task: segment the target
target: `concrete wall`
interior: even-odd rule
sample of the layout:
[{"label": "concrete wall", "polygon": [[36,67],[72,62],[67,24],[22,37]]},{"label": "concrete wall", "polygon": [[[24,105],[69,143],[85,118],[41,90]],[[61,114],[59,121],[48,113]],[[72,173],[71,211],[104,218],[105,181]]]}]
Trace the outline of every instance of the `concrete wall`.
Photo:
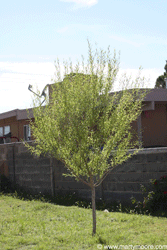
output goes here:
[{"label": "concrete wall", "polygon": [[[1,174],[6,174],[12,182],[17,184],[20,186],[25,188],[33,193],[55,194],[60,190],[67,192],[67,191],[78,192],[83,198],[91,198],[91,193],[89,187],[80,182],[75,181],[75,179],[70,177],[65,177],[61,174],[66,172],[66,169],[60,161],[42,156],[38,158],[31,155],[24,146],[23,143],[18,142],[16,143],[4,144],[0,145],[0,168]],[[167,147],[162,148],[145,149],[133,157],[127,162],[119,166],[111,171],[101,185],[97,188],[96,193],[97,199],[102,198],[106,200],[119,201],[123,203],[130,203],[130,198],[132,195],[138,199],[142,198],[140,187],[140,184],[148,185],[150,179],[158,179],[163,175],[167,175]],[[31,144],[34,142],[28,142]]]},{"label": "concrete wall", "polygon": [[[6,165],[8,168],[8,173],[7,175],[12,183],[20,186],[25,188],[33,193],[46,193],[50,194],[51,192],[50,168],[50,162],[51,160],[49,158],[41,157],[40,158],[34,157],[30,154],[21,142],[16,142],[18,143],[1,144],[0,147],[0,167],[1,173],[7,172]],[[31,141],[30,144],[32,143]]]},{"label": "concrete wall", "polygon": [[119,166],[112,171],[110,173],[106,178],[103,184],[103,187],[105,199],[109,199],[108,198],[116,200],[117,199],[124,203],[128,202],[132,195],[138,199],[142,199],[142,194],[140,188],[140,183],[147,187],[150,182],[150,179],[158,179],[162,176],[167,174],[167,147],[162,148],[158,148],[144,149],[120,166]]}]

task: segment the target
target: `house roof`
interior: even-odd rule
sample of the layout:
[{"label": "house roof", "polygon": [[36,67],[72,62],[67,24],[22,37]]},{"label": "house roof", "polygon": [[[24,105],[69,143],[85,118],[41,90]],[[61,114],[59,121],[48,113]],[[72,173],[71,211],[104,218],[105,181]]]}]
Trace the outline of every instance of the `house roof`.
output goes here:
[{"label": "house roof", "polygon": [[[21,109],[16,109],[11,111],[5,112],[0,114],[0,120],[3,119],[4,119],[16,116],[17,121],[18,120],[22,120],[25,119],[34,118],[33,113],[33,112],[32,108],[28,109],[24,109],[20,110]],[[27,112],[28,110],[28,114]]]},{"label": "house roof", "polygon": [[[155,101],[161,102],[159,101],[167,102],[167,89],[161,88],[143,88],[139,89],[142,91],[146,91],[148,92],[145,97],[144,100],[144,102],[154,102],[152,101],[156,102]],[[128,89],[129,92],[133,91],[133,89]],[[120,91],[116,91],[119,93],[123,92],[122,91],[121,89]],[[117,92],[113,92],[112,90],[111,95]]]},{"label": "house roof", "polygon": [[144,100],[145,101],[163,101],[167,102],[167,89],[161,88],[157,88],[153,89],[148,89],[148,91],[149,91]]},{"label": "house roof", "polygon": [[[144,99],[144,103],[150,103],[151,101],[151,104],[149,104],[142,110],[153,109],[154,109],[154,102],[167,102],[167,89],[162,88],[158,88],[150,89],[152,88],[148,88],[146,89],[140,89],[142,90],[140,91],[145,90],[143,91],[148,90],[148,94],[146,95]],[[33,109],[31,108],[27,109],[25,109],[19,110],[21,109],[16,109],[11,111],[5,112],[0,114],[0,120],[16,116],[17,121],[18,120],[22,120],[25,119],[34,118],[33,113]],[[115,93],[116,92],[111,92],[111,95]],[[27,112],[28,110],[29,114],[28,116]],[[129,91],[131,91],[130,88]],[[119,91],[117,92],[122,92],[120,91]]]}]

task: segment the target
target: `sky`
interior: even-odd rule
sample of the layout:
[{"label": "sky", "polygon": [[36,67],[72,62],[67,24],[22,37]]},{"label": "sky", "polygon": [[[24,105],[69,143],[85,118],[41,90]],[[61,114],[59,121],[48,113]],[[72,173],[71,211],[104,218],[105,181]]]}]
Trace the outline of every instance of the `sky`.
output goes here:
[{"label": "sky", "polygon": [[0,14],[0,91],[1,95],[0,102],[0,113],[6,112],[15,109],[24,109],[32,106],[32,94],[28,89],[29,84],[36,86],[41,92],[45,85],[53,82],[55,71],[54,61],[59,58],[61,63],[69,58],[75,63],[77,59],[80,61],[82,55],[86,58],[88,54],[88,49],[87,38],[93,46],[96,42],[98,47],[106,50],[110,45],[111,54],[115,49],[120,55],[120,72],[127,72],[133,76],[136,74],[141,65],[143,69],[143,75],[150,80],[146,82],[148,88],[153,88],[157,77],[164,73],[164,68],[167,58],[166,52],[167,48],[167,38],[166,34],[167,28],[166,22],[167,4],[167,0],[119,0],[115,1],[111,0],[37,0],[14,0],[1,1]]}]

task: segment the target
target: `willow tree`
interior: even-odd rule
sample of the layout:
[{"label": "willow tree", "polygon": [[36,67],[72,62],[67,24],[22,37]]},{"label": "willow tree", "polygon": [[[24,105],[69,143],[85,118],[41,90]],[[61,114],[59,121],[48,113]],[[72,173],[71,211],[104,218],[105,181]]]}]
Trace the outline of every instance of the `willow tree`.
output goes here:
[{"label": "willow tree", "polygon": [[[146,93],[135,87],[130,90],[124,88],[124,90],[119,92],[111,92],[119,67],[119,61],[115,53],[111,56],[109,47],[107,51],[96,49],[94,53],[88,41],[88,60],[86,65],[82,57],[82,64],[78,63],[74,68],[71,62],[65,62],[63,75],[58,59],[55,63],[57,77],[53,85],[47,105],[41,107],[39,99],[35,99],[34,106],[34,115],[35,121],[30,123],[32,134],[35,140],[34,146],[27,145],[31,152],[37,155],[44,154],[54,157],[63,162],[68,171],[70,176],[90,187],[92,196],[93,234],[93,236],[96,232],[96,218],[95,195],[95,188],[100,185],[104,179],[111,170],[131,157],[133,153],[129,153],[129,149],[135,148],[139,148],[139,142],[134,138],[131,126],[132,122],[136,120],[141,112],[142,101]],[[138,85],[143,81],[139,76],[135,83]],[[124,86],[129,82],[126,77],[122,79]],[[64,79],[61,78],[62,74]]]}]

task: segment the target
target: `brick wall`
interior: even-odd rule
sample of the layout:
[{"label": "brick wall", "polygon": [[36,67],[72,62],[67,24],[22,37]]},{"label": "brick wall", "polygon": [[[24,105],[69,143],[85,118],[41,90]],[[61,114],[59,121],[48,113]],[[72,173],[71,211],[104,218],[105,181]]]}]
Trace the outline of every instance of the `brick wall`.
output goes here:
[{"label": "brick wall", "polygon": [[132,195],[138,199],[142,199],[142,194],[140,188],[140,183],[147,187],[150,182],[150,179],[159,179],[163,175],[167,175],[167,147],[162,148],[156,148],[144,149],[120,166],[119,166],[112,171],[110,173],[106,178],[103,184],[103,188],[105,196],[105,199],[109,199],[120,200],[121,202],[128,203]]},{"label": "brick wall", "polygon": [[[41,157],[38,158],[31,155],[20,141],[16,143],[2,144],[0,146],[0,166],[4,166],[3,165],[5,161],[6,166],[8,166],[8,173],[7,175],[12,183],[20,186],[23,187],[33,193],[38,193],[40,192],[46,194],[50,194],[51,192],[51,185],[50,166],[50,162],[51,160],[49,158]],[[2,173],[7,170],[0,168],[1,169],[2,169],[1,173]]]},{"label": "brick wall", "polygon": [[[89,187],[80,182],[77,182],[74,178],[68,177],[64,177],[61,173],[66,173],[66,169],[60,161],[42,156],[38,158],[31,155],[24,146],[23,143],[18,142],[16,143],[4,144],[0,145],[0,168],[1,174],[7,175],[12,182],[34,193],[52,194],[52,195],[56,194],[59,190],[66,192],[68,191],[77,192],[84,198],[91,198],[91,192]],[[101,185],[96,190],[96,195],[97,199],[102,198],[106,200],[116,200],[125,203],[130,203],[130,197],[133,196],[138,199],[142,199],[142,196],[139,184],[148,185],[150,179],[160,178],[163,175],[167,175],[167,147],[162,148],[144,149],[127,162],[119,166],[111,171]]]}]

